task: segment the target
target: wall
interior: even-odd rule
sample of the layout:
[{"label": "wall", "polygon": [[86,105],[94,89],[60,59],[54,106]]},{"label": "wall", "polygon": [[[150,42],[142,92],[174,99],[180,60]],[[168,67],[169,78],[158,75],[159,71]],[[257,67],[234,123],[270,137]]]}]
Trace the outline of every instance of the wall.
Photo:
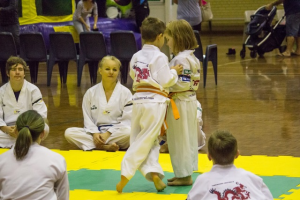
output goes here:
[{"label": "wall", "polygon": [[[210,2],[212,11],[214,16],[212,23],[212,29],[215,31],[232,30],[243,31],[244,19],[244,12],[247,10],[256,10],[260,7],[269,3],[273,2],[275,0],[226,0],[228,1],[220,0],[207,0],[207,2]],[[170,19],[176,19],[176,15],[177,5],[172,5],[169,10],[164,12],[166,5],[171,5],[171,1],[172,0],[165,0],[164,3],[153,2],[149,1],[150,9],[150,16],[157,17],[166,22],[166,15],[171,15]],[[209,30],[207,22],[203,22],[203,30]],[[283,9],[283,6],[278,6],[278,9]]]}]

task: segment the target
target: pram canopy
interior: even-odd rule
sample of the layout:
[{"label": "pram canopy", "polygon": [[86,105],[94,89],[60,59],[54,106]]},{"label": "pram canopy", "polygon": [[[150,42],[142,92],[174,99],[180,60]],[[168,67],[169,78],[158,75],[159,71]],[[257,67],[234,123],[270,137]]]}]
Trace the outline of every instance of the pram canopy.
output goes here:
[{"label": "pram canopy", "polygon": [[248,24],[246,33],[249,35],[258,35],[260,34],[262,30],[271,30],[271,24],[276,14],[277,9],[274,5],[273,8],[271,10],[267,10],[266,11],[265,6],[262,6],[250,17],[251,19],[250,23]]}]

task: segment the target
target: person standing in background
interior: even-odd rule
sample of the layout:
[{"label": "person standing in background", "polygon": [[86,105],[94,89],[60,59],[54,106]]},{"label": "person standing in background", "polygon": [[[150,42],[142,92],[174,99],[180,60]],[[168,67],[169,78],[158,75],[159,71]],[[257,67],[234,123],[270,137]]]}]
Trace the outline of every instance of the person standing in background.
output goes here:
[{"label": "person standing in background", "polygon": [[96,4],[95,0],[83,0],[78,2],[77,7],[75,11],[73,16],[73,20],[74,26],[78,34],[79,34],[82,32],[87,32],[91,30],[90,26],[89,15],[93,13],[94,21],[93,29],[97,29],[98,14],[97,3]]},{"label": "person standing in background", "polygon": [[132,7],[134,11],[135,15],[136,23],[140,32],[140,28],[144,19],[149,16],[150,12],[148,1],[149,0],[132,0]]},{"label": "person standing in background", "polygon": [[[283,3],[285,13],[286,17],[286,30],[287,44],[287,50],[280,55],[287,57],[291,56],[291,54],[295,54],[299,56],[300,56],[300,1],[298,0],[277,0],[265,6],[266,10],[271,10],[273,6],[276,6],[282,3]],[[296,38],[297,46],[297,50],[294,52],[292,51],[295,40]]]},{"label": "person standing in background", "polygon": [[8,32],[12,33],[17,49],[18,51],[19,47],[19,28],[18,9],[18,0],[0,0],[0,32]]},{"label": "person standing in background", "polygon": [[173,0],[173,4],[174,3],[178,5],[177,12],[177,19],[183,19],[185,20],[192,26],[193,30],[201,31],[202,14],[201,11],[200,6],[202,6],[202,0]]}]

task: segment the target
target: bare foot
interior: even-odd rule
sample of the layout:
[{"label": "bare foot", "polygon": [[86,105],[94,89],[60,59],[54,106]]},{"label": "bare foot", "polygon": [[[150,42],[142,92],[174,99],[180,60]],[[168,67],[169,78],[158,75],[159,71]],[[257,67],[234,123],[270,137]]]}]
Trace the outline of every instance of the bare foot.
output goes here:
[{"label": "bare foot", "polygon": [[189,177],[179,178],[177,178],[173,181],[172,182],[168,182],[168,186],[186,186],[191,185],[193,184],[193,180],[192,180],[191,176],[187,176]]},{"label": "bare foot", "polygon": [[160,149],[160,153],[169,153],[168,146],[168,144],[166,143],[162,145],[161,145]]},{"label": "bare foot", "polygon": [[101,150],[105,150],[109,152],[115,152],[119,150],[119,146],[115,143],[111,143],[113,144],[100,145],[96,146],[96,149]]},{"label": "bare foot", "polygon": [[161,180],[157,173],[152,173],[152,179],[154,183],[155,187],[159,193],[160,192],[163,191],[166,187],[165,183]]},{"label": "bare foot", "polygon": [[168,182],[172,182],[178,178],[174,177],[170,179],[167,179]]},{"label": "bare foot", "polygon": [[121,175],[121,181],[116,185],[116,189],[118,193],[122,193],[123,188],[124,188],[129,181],[125,176]]}]

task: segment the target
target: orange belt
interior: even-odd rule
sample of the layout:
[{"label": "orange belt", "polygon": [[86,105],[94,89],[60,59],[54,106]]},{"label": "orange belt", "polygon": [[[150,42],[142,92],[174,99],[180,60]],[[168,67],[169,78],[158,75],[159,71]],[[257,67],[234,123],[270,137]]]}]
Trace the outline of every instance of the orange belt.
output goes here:
[{"label": "orange belt", "polygon": [[[155,87],[151,86],[138,86],[136,92],[148,92],[155,93],[161,95],[165,97],[169,97],[167,92],[162,91]],[[170,102],[172,107],[173,115],[176,121],[177,120],[180,118],[180,115],[177,107],[175,101],[171,98],[170,97]],[[161,128],[161,136],[165,135],[166,131],[168,127],[166,120],[167,111],[165,117],[165,118]]]}]

